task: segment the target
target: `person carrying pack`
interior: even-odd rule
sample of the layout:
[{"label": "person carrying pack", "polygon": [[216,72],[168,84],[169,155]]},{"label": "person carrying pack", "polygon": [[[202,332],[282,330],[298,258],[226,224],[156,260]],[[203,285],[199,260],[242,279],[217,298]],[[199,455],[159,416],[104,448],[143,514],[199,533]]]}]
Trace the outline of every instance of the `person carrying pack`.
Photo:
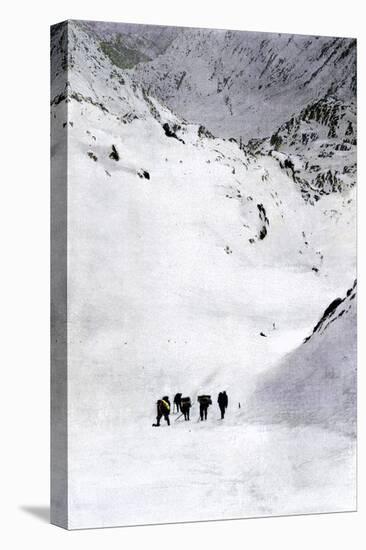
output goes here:
[{"label": "person carrying pack", "polygon": [[218,398],[217,401],[220,409],[221,415],[221,419],[224,419],[226,409],[228,405],[228,397],[226,393],[226,391],[223,391],[218,394]]},{"label": "person carrying pack", "polygon": [[207,420],[207,413],[208,407],[212,404],[212,400],[210,395],[202,395],[197,397],[197,399],[200,405],[200,421]]},{"label": "person carrying pack", "polygon": [[185,398],[181,398],[181,403],[180,405],[182,414],[184,415],[184,419],[185,421],[189,421],[190,419],[190,410],[191,406],[192,406],[190,397],[183,397]]},{"label": "person carrying pack", "polygon": [[176,408],[176,412],[182,412],[181,409],[181,403],[182,393],[177,393],[174,398],[173,404],[174,402],[173,411],[174,413]]},{"label": "person carrying pack", "polygon": [[170,425],[170,421],[169,417],[170,413],[170,403],[169,398],[166,396],[161,399],[157,401],[156,406],[157,404],[157,415],[156,420],[157,420],[156,424],[153,424],[154,427],[159,427],[161,418],[164,417],[169,427]]}]

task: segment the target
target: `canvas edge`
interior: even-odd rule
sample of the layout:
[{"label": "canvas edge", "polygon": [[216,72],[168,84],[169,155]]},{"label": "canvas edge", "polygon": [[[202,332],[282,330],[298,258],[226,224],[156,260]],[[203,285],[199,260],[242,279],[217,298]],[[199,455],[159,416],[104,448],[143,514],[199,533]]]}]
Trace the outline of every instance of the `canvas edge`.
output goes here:
[{"label": "canvas edge", "polygon": [[[279,515],[197,520],[160,523],[92,526],[71,526],[69,518],[68,469],[68,374],[67,361],[68,357],[67,344],[68,340],[67,325],[67,178],[68,172],[67,125],[65,131],[65,154],[55,162],[51,153],[51,500],[51,508],[50,523],[68,530],[81,530],[162,525],[174,525],[223,521],[330,514],[342,513],[356,513],[358,508],[356,491],[356,503],[354,508],[338,511],[314,512]],[[50,30],[64,25],[68,34],[70,20],[85,23],[90,20],[69,19],[51,26]],[[68,121],[68,104],[66,100],[62,104],[64,121]],[[51,150],[55,139],[55,126],[51,115]],[[358,37],[341,37],[354,42],[358,48]],[[67,89],[68,69],[64,72],[65,82],[65,90]],[[55,96],[51,79],[51,99]],[[263,32],[263,34],[291,34],[289,33],[274,33]],[[255,34],[255,31],[235,31]],[[213,30],[208,27],[201,30]],[[225,31],[229,29],[212,29]],[[197,27],[182,27],[188,29]],[[53,59],[51,54],[51,67]]]},{"label": "canvas edge", "polygon": [[[50,372],[51,394],[50,451],[50,523],[68,530],[69,521],[68,504],[68,423],[67,414],[68,410],[67,341],[67,164],[68,151],[67,144],[67,124],[61,145],[57,141],[57,124],[51,110],[50,114],[51,148],[50,184],[51,188],[51,233],[50,237],[51,247],[51,306],[50,311],[51,355],[50,359],[51,367]],[[53,77],[56,61],[56,56],[52,54],[52,50],[54,33],[57,28],[65,27],[66,51],[68,46],[68,21],[50,26],[50,49],[51,79],[50,83],[51,103],[56,94],[55,83]],[[67,121],[68,115],[68,105],[66,101],[62,101],[59,105],[63,120]],[[67,67],[63,74],[65,91],[67,87],[68,73]]]}]

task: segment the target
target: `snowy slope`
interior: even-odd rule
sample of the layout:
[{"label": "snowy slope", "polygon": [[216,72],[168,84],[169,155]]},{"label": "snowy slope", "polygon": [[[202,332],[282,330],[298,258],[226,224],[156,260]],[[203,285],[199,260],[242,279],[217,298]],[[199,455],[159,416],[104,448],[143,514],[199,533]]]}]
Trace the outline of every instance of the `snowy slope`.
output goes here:
[{"label": "snowy slope", "polygon": [[356,421],[356,282],[343,299],[338,298],[329,305],[311,335],[275,369],[266,374],[260,382],[251,405],[257,417],[270,423],[285,422],[292,424],[317,424],[324,425],[329,429],[342,431],[355,436]]},{"label": "snowy slope", "polygon": [[[60,137],[67,132],[69,181],[68,198],[69,255],[68,300],[70,506],[71,527],[251,515],[329,510],[337,493],[339,509],[353,509],[353,442],[334,434],[321,446],[322,431],[259,428],[244,424],[241,411],[256,384],[258,373],[268,370],[299,345],[330,301],[354,280],[355,264],[354,201],[354,189],[327,195],[314,204],[306,203],[293,180],[272,156],[255,157],[233,140],[214,138],[198,123],[185,122],[132,80],[131,74],[116,67],[103,52],[95,35],[77,21],[68,23],[68,83],[52,99],[52,115]],[[216,405],[211,409],[207,426],[177,422],[170,429],[171,444],[166,448],[167,429],[152,430],[156,398],[182,391],[194,399],[193,417],[197,418],[196,396],[202,391],[215,394],[221,389],[227,389],[231,405],[226,427],[218,423]],[[208,498],[224,472],[224,479],[219,500],[197,513],[199,502]],[[54,38],[59,57],[57,81],[65,65],[63,26]],[[283,464],[285,451],[299,468],[295,483],[286,484],[292,464]],[[329,471],[328,457],[338,448],[341,461]],[[166,511],[157,506],[163,484],[166,493]],[[282,474],[271,475],[269,463],[275,459]],[[301,465],[304,451],[313,461],[313,468]],[[64,120],[62,105],[68,101],[68,120]],[[277,500],[270,496],[275,489],[282,493]],[[263,452],[263,462],[256,464],[256,456]],[[296,486],[302,483],[305,490],[296,493]],[[311,448],[315,436],[320,447]],[[178,495],[181,508],[173,507]]]},{"label": "snowy slope", "polygon": [[351,39],[325,37],[199,29],[186,29],[179,34],[163,54],[149,62],[138,65],[133,70],[134,77],[171,108],[190,121],[202,122],[216,135],[241,136],[245,139],[268,136],[285,121],[311,101],[326,95],[336,95],[339,99],[354,101],[356,85],[356,41]]}]

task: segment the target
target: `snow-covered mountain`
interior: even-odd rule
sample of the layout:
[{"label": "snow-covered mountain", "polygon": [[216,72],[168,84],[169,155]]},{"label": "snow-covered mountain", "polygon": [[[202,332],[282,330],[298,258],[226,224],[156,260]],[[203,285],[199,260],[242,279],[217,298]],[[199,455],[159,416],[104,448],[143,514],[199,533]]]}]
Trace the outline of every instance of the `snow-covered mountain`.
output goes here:
[{"label": "snow-covered mountain", "polygon": [[148,63],[141,64],[133,69],[133,76],[167,105],[188,120],[204,123],[215,135],[241,137],[247,139],[271,135],[278,127],[310,102],[332,94],[343,101],[353,101],[356,93],[356,41],[352,39],[311,36],[210,30],[206,29],[186,29],[181,31],[164,53]]},{"label": "snow-covered mountain", "polygon": [[300,113],[284,123],[270,138],[249,140],[248,148],[255,154],[270,155],[278,161],[280,166],[290,174],[299,188],[305,201],[309,201],[313,204],[324,196],[333,193],[347,194],[346,191],[356,185],[356,150],[357,142],[355,105],[338,100],[331,95],[311,102]]},{"label": "snow-covered mountain", "polygon": [[[163,378],[168,390],[173,385],[184,385],[188,375],[191,391],[198,391],[207,380],[216,378],[232,390],[239,401],[250,389],[255,373],[267,369],[298,344],[332,298],[354,279],[355,247],[354,188],[323,195],[321,201],[306,202],[293,179],[271,155],[255,157],[233,140],[212,137],[202,125],[186,123],[136,84],[130,75],[114,66],[85,27],[72,21],[68,26],[69,59],[66,87],[61,87],[64,65],[65,27],[59,28],[59,56],[55,55],[53,111],[61,140],[67,128],[69,153],[69,225],[75,234],[69,254],[71,285],[75,290],[89,280],[86,303],[70,300],[70,316],[82,321],[86,337],[90,330],[105,330],[109,322],[116,342],[106,341],[105,346],[118,349],[122,334],[136,334],[134,347],[122,348],[108,368],[119,379],[121,360],[134,368],[137,352],[144,369],[139,390],[151,395],[152,383],[159,389],[162,381],[154,375],[156,367],[153,358],[157,338],[170,343],[160,351],[160,361],[169,366]],[[64,101],[68,102],[68,121],[58,117]],[[85,350],[93,363],[98,355],[92,347]],[[206,326],[206,340],[201,342],[201,326]],[[106,292],[97,292],[102,279]],[[204,361],[207,366],[202,370],[196,367]],[[107,351],[102,345],[100,361]],[[111,212],[104,230],[106,212]],[[112,383],[112,395],[119,386]],[[146,331],[138,331],[142,323]]]},{"label": "snow-covered mountain", "polygon": [[274,369],[262,377],[249,407],[257,420],[273,423],[286,422],[292,425],[307,424],[320,424],[332,430],[339,430],[355,436],[356,424],[356,352],[357,343],[356,325],[356,281],[344,298],[337,298],[328,306],[312,332],[297,349],[290,354]]},{"label": "snow-covered mountain", "polygon": [[[52,78],[53,156],[67,138],[68,164],[68,388],[70,475],[70,508],[75,526],[108,525],[162,520],[157,502],[161,466],[167,479],[166,499],[169,504],[164,521],[310,511],[330,510],[326,492],[336,470],[324,471],[325,494],[301,493],[296,493],[297,484],[284,492],[280,501],[273,502],[270,495],[278,480],[269,476],[265,464],[255,464],[255,457],[242,455],[251,445],[270,462],[284,457],[272,447],[276,441],[301,441],[311,455],[313,438],[322,443],[323,434],[309,429],[288,432],[285,426],[264,440],[245,420],[244,410],[262,373],[269,372],[298,347],[335,296],[342,295],[355,278],[355,186],[325,189],[320,200],[308,200],[290,168],[275,155],[294,155],[306,160],[305,123],[317,134],[316,151],[331,150],[338,156],[337,141],[355,146],[347,132],[352,116],[352,77],[338,67],[339,95],[327,119],[326,109],[333,105],[331,100],[304,114],[302,101],[315,101],[307,85],[298,97],[289,79],[272,87],[283,91],[292,110],[298,100],[300,116],[286,128],[283,109],[271,122],[272,133],[282,138],[263,140],[258,148],[224,136],[235,134],[235,116],[226,129],[220,126],[226,115],[217,108],[219,133],[216,138],[205,126],[203,93],[193,84],[182,93],[183,105],[195,104],[196,114],[182,111],[159,91],[163,81],[153,68],[188,40],[201,35],[200,48],[186,54],[197,77],[198,66],[206,66],[207,38],[212,42],[211,58],[221,50],[239,66],[246,58],[237,38],[222,32],[180,30],[166,52],[130,71],[116,65],[100,43],[107,37],[84,23],[73,21],[54,27],[52,39]],[[205,431],[201,424],[174,424],[173,446],[165,450],[166,431],[151,430],[157,397],[180,390],[194,398],[201,392],[215,394],[220,388],[228,391],[231,409],[225,427],[217,424],[214,406]],[[279,37],[279,41],[300,55],[318,57],[328,43],[328,57],[352,56],[341,39],[312,39],[306,48],[301,37]],[[351,443],[339,435],[332,435],[313,458],[327,461],[328,452],[341,447],[343,455],[336,468],[353,470]],[[198,512],[198,504],[223,473],[229,480],[222,490],[222,511],[212,506]],[[249,86],[247,98],[235,73],[223,87],[233,91],[234,103],[241,93],[244,117],[249,98],[259,111],[262,99]],[[353,501],[352,482],[338,476],[339,507],[351,509]],[[261,74],[259,58],[265,66],[276,41],[259,35],[265,43],[253,64]],[[323,83],[332,71],[314,60],[312,82]],[[259,82],[274,80],[281,64],[275,56]],[[217,92],[207,96],[207,112],[214,116]],[[329,134],[329,121],[338,116],[336,138]],[[202,73],[202,85],[212,87],[211,73]],[[323,356],[334,341],[328,336],[322,340]],[[174,505],[178,484],[182,498],[179,511]],[[293,455],[302,476],[302,452]],[[233,498],[232,479],[238,479],[238,497]],[[228,73],[217,65],[215,80]],[[230,445],[240,459],[234,468]],[[317,334],[304,346],[314,350]],[[199,483],[208,463],[207,483]],[[254,471],[254,479],[266,479],[266,485],[248,479]],[[289,60],[281,63],[293,71],[297,70]],[[248,482],[241,485],[243,463]],[[221,436],[225,452],[214,443]],[[178,90],[192,80],[183,78]],[[353,318],[350,310],[340,321]],[[262,137],[266,127],[258,120]],[[144,443],[135,440],[138,431]],[[253,128],[253,117],[246,128]]]}]

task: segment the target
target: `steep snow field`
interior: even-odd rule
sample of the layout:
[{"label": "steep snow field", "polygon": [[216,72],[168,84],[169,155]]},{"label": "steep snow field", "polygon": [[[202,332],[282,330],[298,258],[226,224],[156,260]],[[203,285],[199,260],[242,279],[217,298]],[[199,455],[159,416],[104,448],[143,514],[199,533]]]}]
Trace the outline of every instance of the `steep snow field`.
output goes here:
[{"label": "steep snow field", "polygon": [[246,414],[250,415],[252,410],[255,411],[255,421],[278,422],[284,421],[294,425],[303,423],[305,418],[334,430],[338,430],[354,436],[356,429],[356,366],[357,362],[356,351],[357,346],[356,329],[356,283],[349,290],[344,298],[337,298],[326,310],[310,336],[278,366],[262,376]]},{"label": "steep snow field", "polygon": [[[59,140],[68,138],[68,253],[69,515],[71,528],[97,526],[346,510],[355,509],[355,442],[338,431],[331,432],[318,420],[311,426],[306,415],[297,426],[248,423],[252,396],[261,376],[276,367],[309,336],[322,313],[337,296],[343,296],[355,279],[355,234],[354,189],[326,195],[314,204],[304,202],[299,187],[271,155],[257,159],[235,141],[211,137],[199,124],[186,123],[132,82],[132,77],[113,66],[87,32],[75,22],[69,24],[69,70],[66,88],[62,89],[62,46],[54,76],[58,88],[52,110]],[[192,410],[192,422],[172,421],[172,426],[153,429],[156,399],[179,391],[192,397],[195,404],[198,393],[211,393],[215,401],[206,424],[197,422],[197,403]],[[217,393],[224,388],[229,393],[230,407],[224,422],[218,421]],[[63,119],[62,101],[68,100],[68,120]]]}]

